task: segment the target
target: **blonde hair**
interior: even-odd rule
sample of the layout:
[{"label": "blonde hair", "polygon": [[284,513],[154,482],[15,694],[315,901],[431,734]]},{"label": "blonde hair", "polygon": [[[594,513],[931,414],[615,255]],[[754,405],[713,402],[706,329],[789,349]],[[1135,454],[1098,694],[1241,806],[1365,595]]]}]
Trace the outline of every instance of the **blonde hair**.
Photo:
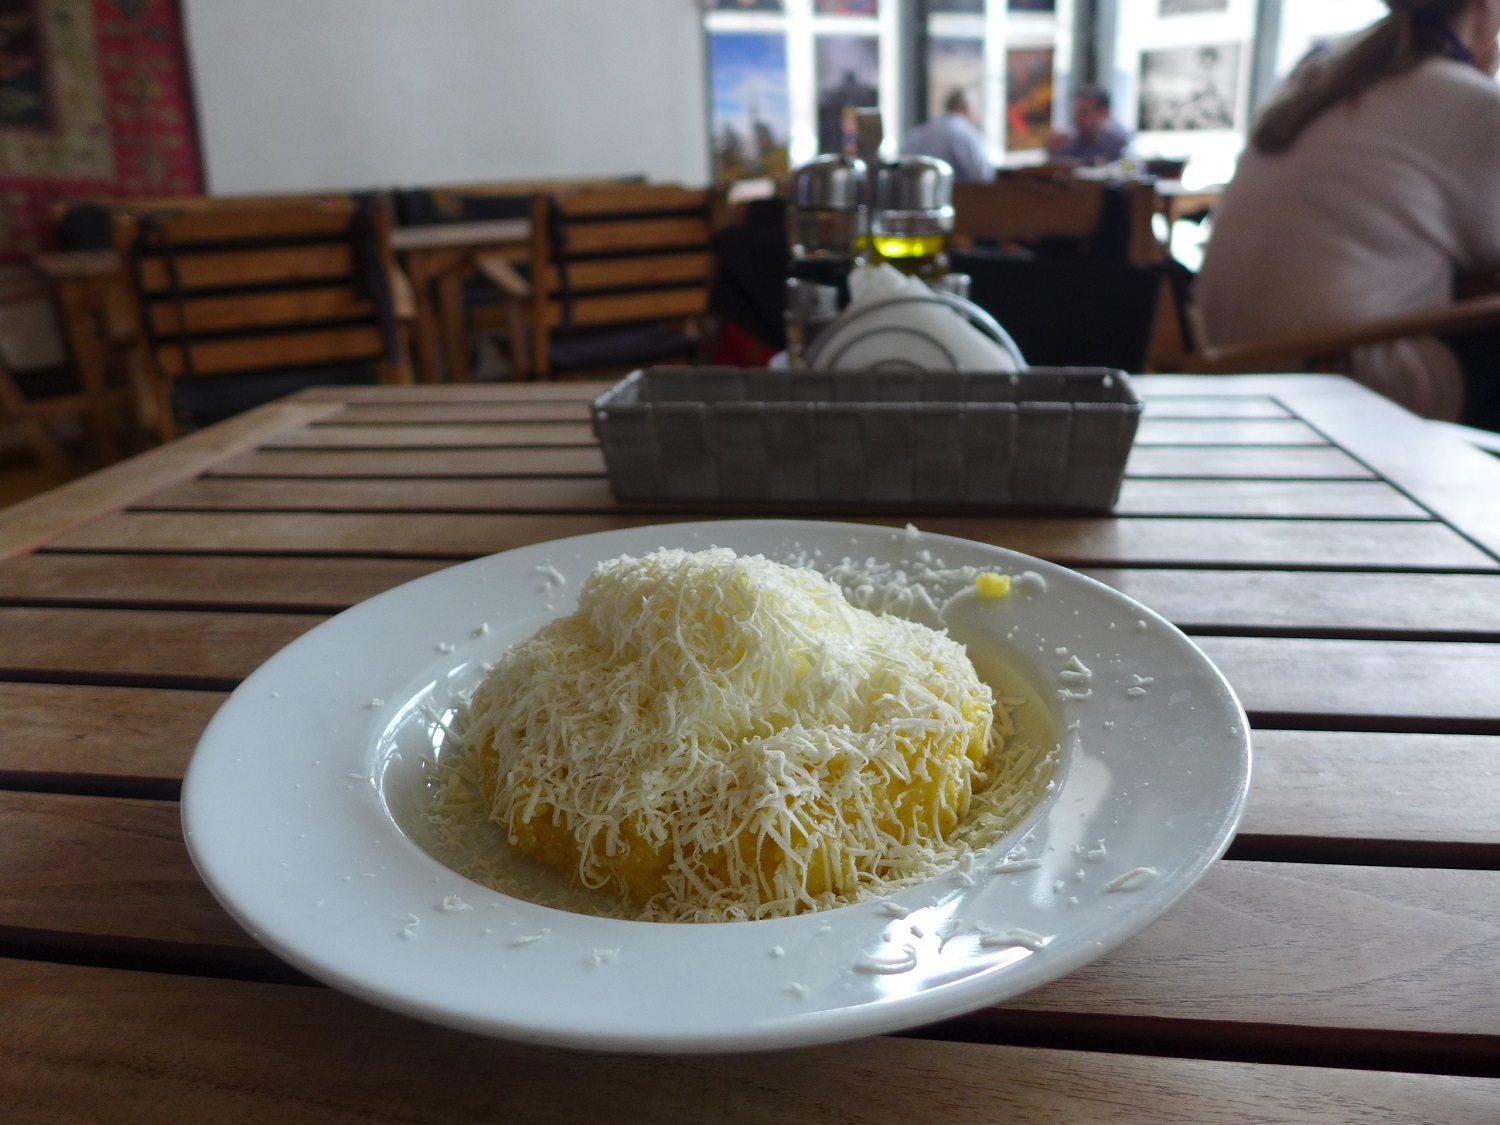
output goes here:
[{"label": "blonde hair", "polygon": [[1271,155],[1289,151],[1307,126],[1332,107],[1355,99],[1374,84],[1410,71],[1428,58],[1444,55],[1452,49],[1456,40],[1447,26],[1468,7],[1471,0],[1386,0],[1390,14],[1331,52],[1309,57],[1296,69],[1258,117],[1251,134],[1252,143],[1260,152]]}]

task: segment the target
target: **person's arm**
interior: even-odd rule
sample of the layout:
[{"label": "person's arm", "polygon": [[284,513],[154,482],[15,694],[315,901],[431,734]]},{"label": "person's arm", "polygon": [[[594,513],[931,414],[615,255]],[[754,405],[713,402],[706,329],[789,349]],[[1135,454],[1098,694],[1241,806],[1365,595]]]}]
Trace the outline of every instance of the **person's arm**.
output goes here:
[{"label": "person's arm", "polygon": [[958,138],[959,143],[955,145],[955,158],[960,166],[955,168],[956,179],[983,182],[993,179],[994,171],[985,151],[983,141],[977,131],[968,131]]}]

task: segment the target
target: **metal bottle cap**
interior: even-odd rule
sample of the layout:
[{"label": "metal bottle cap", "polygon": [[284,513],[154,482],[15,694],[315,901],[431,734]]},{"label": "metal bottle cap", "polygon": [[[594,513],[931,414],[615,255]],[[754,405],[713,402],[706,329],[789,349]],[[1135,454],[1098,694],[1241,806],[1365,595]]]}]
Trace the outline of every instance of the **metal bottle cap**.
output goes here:
[{"label": "metal bottle cap", "polygon": [[793,176],[792,202],[797,208],[809,210],[854,211],[861,205],[866,166],[861,160],[840,155],[824,155],[816,158],[796,171]]},{"label": "metal bottle cap", "polygon": [[880,211],[929,212],[942,211],[952,207],[953,170],[947,162],[931,157],[911,156],[880,167],[876,178],[876,208]]}]

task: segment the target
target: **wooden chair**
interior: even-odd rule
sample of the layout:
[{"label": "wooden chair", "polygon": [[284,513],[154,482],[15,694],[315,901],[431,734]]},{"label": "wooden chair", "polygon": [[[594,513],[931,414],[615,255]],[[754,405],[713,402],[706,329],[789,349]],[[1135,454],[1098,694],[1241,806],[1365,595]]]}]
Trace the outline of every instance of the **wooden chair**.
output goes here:
[{"label": "wooden chair", "polygon": [[1182,355],[1178,364],[1163,369],[1207,373],[1225,373],[1296,370],[1341,372],[1348,369],[1350,352],[1362,346],[1425,336],[1441,337],[1500,327],[1500,292],[1466,298],[1435,309],[1378,319],[1339,328],[1302,333],[1264,342],[1202,347]]},{"label": "wooden chair", "polygon": [[[40,463],[51,473],[64,478],[74,476],[79,469],[53,427],[58,420],[73,418],[82,426],[95,468],[114,460],[116,418],[129,412],[129,390],[105,386],[101,377],[96,383],[82,372],[75,356],[68,364],[35,370],[13,371],[0,359],[0,421],[18,428]],[[0,288],[0,305],[14,305],[54,299],[54,291],[45,275],[28,271],[8,278]]]},{"label": "wooden chair", "polygon": [[697,347],[696,322],[707,310],[712,261],[709,245],[715,199],[711,191],[670,185],[644,185],[537,195],[533,202],[532,239],[526,277],[500,254],[476,256],[476,265],[516,309],[523,308],[530,339],[529,375],[544,378],[562,373],[629,366],[691,356]]},{"label": "wooden chair", "polygon": [[164,441],[175,436],[178,417],[199,424],[215,421],[306,386],[336,383],[411,382],[404,323],[413,310],[410,290],[391,258],[386,210],[374,202],[314,201],[116,216],[115,241],[130,276],[142,330],[156,426]]},{"label": "wooden chair", "polygon": [[[1082,179],[1068,171],[1040,174],[1033,170],[999,173],[993,181],[954,184],[955,244],[967,249],[977,240],[993,240],[1001,246],[1031,246],[1069,239],[1091,254],[1121,258],[1137,265],[1164,262],[1168,250],[1155,234],[1152,219],[1159,206],[1152,180],[1142,180],[1113,184],[1095,179]],[[1110,214],[1106,209],[1123,203],[1123,214]],[[1102,238],[1118,245],[1098,246]]]}]

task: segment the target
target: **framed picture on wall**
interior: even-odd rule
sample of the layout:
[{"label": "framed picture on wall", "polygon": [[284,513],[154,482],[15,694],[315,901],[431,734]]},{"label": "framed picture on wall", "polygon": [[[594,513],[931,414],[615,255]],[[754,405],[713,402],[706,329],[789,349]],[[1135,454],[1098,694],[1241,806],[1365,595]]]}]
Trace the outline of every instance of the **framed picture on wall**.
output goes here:
[{"label": "framed picture on wall", "polygon": [[1165,131],[1233,129],[1236,125],[1235,109],[1239,87],[1242,49],[1238,42],[1188,47],[1172,47],[1143,52],[1141,60],[1139,122],[1142,131]]},{"label": "framed picture on wall", "polygon": [[824,15],[857,16],[873,17],[879,15],[878,0],[813,0],[813,7],[816,14]]},{"label": "framed picture on wall", "polygon": [[984,62],[984,40],[978,39],[931,38],[928,42],[928,119],[942,116],[949,97],[956,91],[962,91],[977,119],[982,122],[985,100],[983,96]]},{"label": "framed picture on wall", "polygon": [[721,33],[710,34],[711,112],[715,179],[723,182],[746,178],[783,176],[788,170],[789,112],[787,90],[787,57],[785,36],[778,33]]},{"label": "framed picture on wall", "polygon": [[1225,12],[1228,8],[1229,0],[1160,0],[1160,15],[1165,16],[1211,12]]},{"label": "framed picture on wall", "polygon": [[1051,126],[1053,111],[1054,50],[1050,48],[1023,48],[1006,51],[1006,150],[1013,152],[1033,151],[1044,148]]},{"label": "framed picture on wall", "polygon": [[818,129],[818,151],[822,153],[852,152],[855,140],[852,110],[879,106],[879,41],[875,36],[823,35],[815,39]]}]

